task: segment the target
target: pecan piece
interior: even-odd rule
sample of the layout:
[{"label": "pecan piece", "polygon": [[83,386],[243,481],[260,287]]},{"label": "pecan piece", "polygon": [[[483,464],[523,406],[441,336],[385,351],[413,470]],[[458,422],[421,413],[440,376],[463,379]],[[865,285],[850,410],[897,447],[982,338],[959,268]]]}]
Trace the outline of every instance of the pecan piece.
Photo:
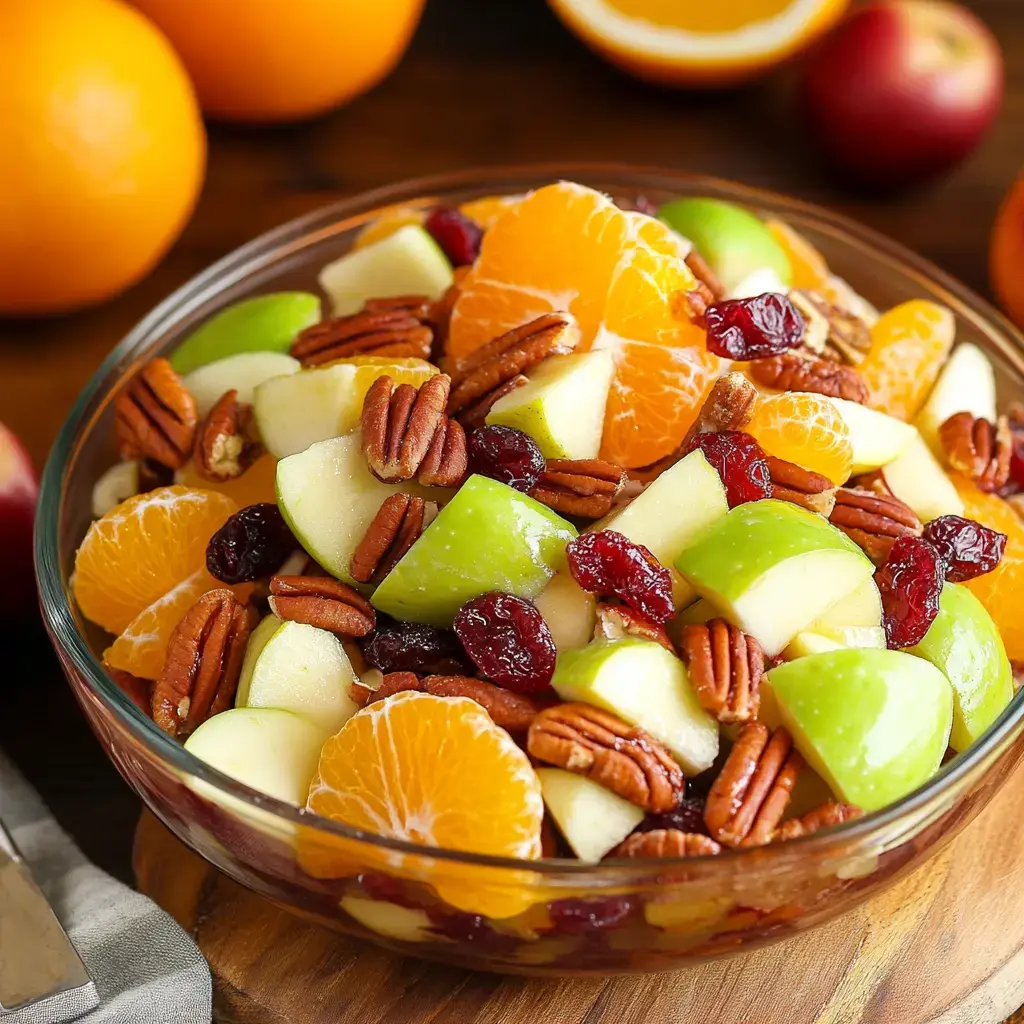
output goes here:
[{"label": "pecan piece", "polygon": [[536,715],[529,729],[527,751],[537,759],[588,777],[645,810],[659,812],[670,810],[678,805],[684,793],[685,780],[681,769],[661,743],[645,732],[598,708],[583,703],[568,703],[547,708]]},{"label": "pecan piece", "polygon": [[434,328],[434,340],[431,350],[430,361],[436,364],[440,364],[449,332],[452,313],[462,290],[463,283],[471,268],[467,265],[454,268],[452,283],[439,300],[432,305],[430,315]]},{"label": "pecan piece", "polygon": [[361,583],[379,583],[408,551],[437,513],[437,503],[425,502],[422,498],[403,493],[396,493],[385,499],[351,557],[350,570],[353,579]]},{"label": "pecan piece", "polygon": [[726,294],[725,288],[707,262],[696,249],[692,248],[685,258],[686,264],[696,279],[707,291],[710,295],[709,303],[722,300]]},{"label": "pecan piece", "polygon": [[870,325],[860,316],[847,309],[832,303],[816,292],[805,290],[797,290],[789,296],[799,295],[801,303],[799,307],[803,313],[805,307],[810,307],[826,321],[827,333],[822,354],[857,366],[864,361],[871,347]]},{"label": "pecan piece", "polygon": [[822,829],[833,827],[844,822],[858,818],[864,813],[861,809],[851,805],[829,801],[798,817],[785,822],[776,829],[772,837],[772,841],[785,841],[812,834]]},{"label": "pecan piece", "polygon": [[896,539],[901,536],[921,536],[922,524],[910,507],[893,495],[843,486],[836,491],[834,507],[829,517],[830,522],[845,533],[878,565],[884,564]]},{"label": "pecan piece", "polygon": [[326,319],[301,331],[291,347],[291,355],[300,360],[304,367],[318,366],[343,358],[369,354],[382,357],[416,357],[425,359],[430,356],[433,334],[431,326],[432,306],[427,298],[420,296],[369,299],[360,312],[351,315]]},{"label": "pecan piece", "polygon": [[764,844],[769,841],[787,806],[795,783],[804,762],[799,753],[793,749],[790,734],[781,726],[772,733],[762,723],[754,722],[743,727],[720,773],[712,785],[705,807],[705,822],[712,837],[720,843],[734,847]]},{"label": "pecan piece", "polygon": [[788,297],[799,312],[805,324],[805,330],[800,349],[818,356],[824,355],[829,335],[829,322],[806,291],[793,290],[788,293]]},{"label": "pecan piece", "polygon": [[170,469],[177,469],[185,464],[192,452],[197,420],[197,411],[195,401],[168,360],[159,357],[150,360],[114,400],[115,426],[121,455],[125,460],[150,459]]},{"label": "pecan piece", "polygon": [[862,404],[867,402],[869,395],[868,387],[858,371],[849,366],[816,357],[806,357],[800,353],[792,351],[768,358],[753,360],[750,364],[750,373],[756,381],[764,386],[784,391],[812,392],[826,396],[844,399]]},{"label": "pecan piece", "polygon": [[252,406],[247,403],[238,403],[236,390],[228,390],[214,406],[197,431],[193,455],[194,465],[199,476],[210,481],[225,481],[242,475],[264,451],[256,435]]},{"label": "pecan piece", "polygon": [[772,485],[772,497],[781,500],[785,500],[827,517],[831,514],[835,503],[836,487],[828,477],[805,469],[796,464],[770,456],[766,456]]},{"label": "pecan piece", "polygon": [[206,720],[230,707],[235,695],[248,638],[257,619],[256,611],[249,605],[240,603],[229,589],[217,589],[202,595],[178,624],[170,638],[164,668],[152,689],[152,717],[158,726],[175,737],[190,733]]},{"label": "pecan piece", "polygon": [[602,518],[611,511],[616,497],[624,482],[624,472],[620,467],[601,460],[571,460],[553,459],[546,462],[545,470],[529,493],[532,497],[560,514],[592,519]]},{"label": "pecan piece", "polygon": [[568,354],[579,342],[579,330],[571,314],[558,312],[543,315],[502,335],[458,360],[446,360],[445,368],[451,375],[453,388],[448,401],[448,415],[460,417],[466,412],[479,416],[480,404],[489,399],[490,395],[508,382],[550,356]]},{"label": "pecan piece", "polygon": [[620,639],[631,636],[654,641],[675,655],[675,649],[665,629],[647,620],[624,604],[614,604],[602,601],[597,605],[596,620],[594,631],[594,639]]},{"label": "pecan piece", "polygon": [[511,378],[460,412],[458,420],[469,433],[485,425],[487,415],[499,400],[517,389],[526,385],[528,378],[522,373]]},{"label": "pecan piece", "polygon": [[715,855],[721,852],[722,847],[710,837],[695,833],[688,833],[678,829],[660,829],[630,835],[610,853],[609,857],[633,859],[655,859]]},{"label": "pecan piece", "polygon": [[465,433],[460,425],[448,419],[444,411],[451,383],[449,376],[441,374],[428,379],[417,389],[407,384],[396,385],[390,376],[382,376],[373,382],[365,397],[362,412],[362,446],[371,472],[381,481],[395,483],[416,478],[426,485],[455,486],[465,474],[467,457]]},{"label": "pecan piece", "polygon": [[716,379],[681,447],[684,451],[695,434],[731,430],[743,430],[751,420],[758,396],[757,389],[742,373],[732,372]]},{"label": "pecan piece", "polygon": [[1008,416],[1000,416],[995,425],[983,418],[975,418],[970,412],[961,412],[953,415],[940,426],[939,435],[949,466],[971,477],[981,491],[992,492],[1000,490],[1009,480],[1013,441]]},{"label": "pecan piece", "polygon": [[270,594],[268,601],[271,611],[281,619],[307,624],[344,636],[355,637],[364,636],[373,630],[376,623],[374,610],[369,601],[353,588],[331,577],[319,576],[275,575],[270,580]]},{"label": "pecan piece", "polygon": [[723,723],[746,723],[756,718],[760,707],[760,684],[764,674],[764,651],[758,641],[722,619],[716,618],[705,623],[684,626],[680,639],[680,657],[686,665],[701,706]]}]

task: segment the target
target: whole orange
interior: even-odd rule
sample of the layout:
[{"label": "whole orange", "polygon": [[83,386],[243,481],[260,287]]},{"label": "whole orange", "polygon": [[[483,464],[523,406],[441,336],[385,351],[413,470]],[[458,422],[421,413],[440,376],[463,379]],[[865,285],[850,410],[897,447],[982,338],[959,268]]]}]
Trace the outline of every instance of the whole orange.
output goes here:
[{"label": "whole orange", "polygon": [[192,75],[204,112],[215,117],[248,122],[280,122],[317,115],[357,96],[382,80],[400,60],[418,23],[424,0],[131,0],[168,34]]},{"label": "whole orange", "polygon": [[1024,175],[1020,176],[1008,192],[996,217],[990,244],[990,278],[992,287],[1000,303],[1011,318],[1020,326],[1024,328]]},{"label": "whole orange", "polygon": [[163,35],[140,14],[117,0],[3,0],[0,21],[0,62],[4,80],[0,95],[0,314],[34,314],[64,311],[111,297],[146,274],[176,239],[191,211],[202,182],[205,162],[205,135],[197,103],[184,68]]}]

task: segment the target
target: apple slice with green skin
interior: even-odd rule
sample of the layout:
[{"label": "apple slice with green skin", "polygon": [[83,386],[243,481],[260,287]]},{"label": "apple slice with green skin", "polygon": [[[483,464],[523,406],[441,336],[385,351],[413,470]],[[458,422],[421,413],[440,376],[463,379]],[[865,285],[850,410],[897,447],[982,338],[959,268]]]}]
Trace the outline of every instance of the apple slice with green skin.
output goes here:
[{"label": "apple slice with green skin", "polygon": [[694,600],[695,592],[674,567],[675,559],[706,527],[720,519],[728,512],[726,491],[719,475],[710,465],[702,452],[694,451],[662,473],[628,504],[593,525],[588,532],[609,529],[621,533],[635,543],[644,545],[673,574],[673,599],[677,608],[684,608]]},{"label": "apple slice with green skin", "polygon": [[264,616],[250,634],[247,644],[235,697],[235,707],[243,707],[247,705],[249,688],[256,663],[266,644],[284,622],[275,615],[269,614]]},{"label": "apple slice with green skin", "polygon": [[389,939],[406,942],[442,941],[440,936],[432,929],[432,922],[424,911],[389,902],[354,896],[343,896],[339,904],[341,909],[366,928]]},{"label": "apple slice with green skin", "polygon": [[1013,675],[999,631],[983,605],[966,587],[946,582],[940,596],[939,611],[923,640],[908,651],[932,663],[946,675],[954,690],[954,711],[950,745],[958,752],[965,750],[984,733],[1014,696]]},{"label": "apple slice with green skin", "polygon": [[851,475],[869,472],[891,463],[906,449],[915,436],[915,429],[907,423],[858,403],[838,398],[829,398],[846,423],[853,448],[853,463]]},{"label": "apple slice with green skin", "polygon": [[607,399],[613,375],[613,360],[610,350],[596,350],[586,353],[548,358],[530,373],[528,383],[498,400],[486,416],[486,424],[509,426],[522,431],[533,437],[544,456],[551,459],[595,459],[600,448]]},{"label": "apple slice with green skin", "polygon": [[840,799],[870,812],[900,799],[928,780],[938,769],[947,748],[953,716],[953,690],[945,675],[924,659],[896,650],[846,649],[803,657],[772,669],[765,678],[783,725],[790,731],[797,749]]},{"label": "apple slice with green skin", "polygon": [[730,299],[753,298],[767,293],[786,294],[788,290],[788,286],[779,275],[775,268],[768,266],[758,268],[745,276],[732,290],[728,295]]},{"label": "apple slice with green skin", "polygon": [[658,218],[690,241],[716,274],[728,294],[732,293],[742,281],[755,271],[771,269],[782,284],[782,292],[788,291],[792,281],[792,270],[788,257],[761,220],[740,206],[711,198],[684,198],[665,203],[658,211]]},{"label": "apple slice with green skin", "polygon": [[182,382],[195,400],[199,419],[205,418],[212,408],[228,390],[236,390],[239,403],[253,404],[254,388],[268,380],[297,373],[301,368],[299,361],[282,352],[257,351],[241,353],[203,365],[186,375]]},{"label": "apple slice with green skin", "polygon": [[658,643],[640,638],[595,640],[586,647],[558,654],[552,686],[562,701],[587,703],[605,709],[662,741],[689,776],[698,774],[711,766],[718,752],[718,724],[701,706],[682,662]]},{"label": "apple slice with green skin", "polygon": [[307,624],[283,621],[269,637],[256,657],[246,686],[236,694],[236,706],[278,708],[299,714],[313,722],[325,734],[335,734],[359,708],[347,692],[355,677],[351,664],[340,642],[334,634]]},{"label": "apple slice with green skin", "polygon": [[345,316],[360,311],[367,299],[419,295],[438,300],[452,284],[453,274],[451,264],[438,245],[425,229],[417,225],[407,225],[380,241],[348,253],[324,267],[319,274],[319,284],[331,300],[334,316]]},{"label": "apple slice with green skin", "polygon": [[173,366],[183,376],[202,366],[243,352],[263,351],[287,352],[299,332],[319,321],[321,314],[320,298],[308,292],[278,292],[246,299],[225,308],[206,321],[184,340],[169,358]]},{"label": "apple slice with green skin", "polygon": [[978,347],[970,343],[962,343],[955,348],[941,371],[928,399],[915,420],[916,425],[925,441],[936,455],[942,454],[938,434],[941,424],[951,416],[959,412],[970,412],[973,416],[995,422],[997,417],[996,386],[994,369],[987,355]]},{"label": "apple slice with green skin", "polygon": [[574,526],[535,500],[503,483],[475,474],[464,483],[374,592],[372,602],[378,609],[402,621],[417,621],[443,627],[451,626],[455,613],[469,600],[494,590],[532,600],[541,593],[556,572],[566,567],[565,547],[577,535]]},{"label": "apple slice with green skin", "polygon": [[814,632],[805,631],[797,634],[782,652],[782,657],[788,661],[826,652],[844,649],[844,645],[833,639]]},{"label": "apple slice with green skin", "polygon": [[821,517],[793,504],[770,498],[737,506],[709,526],[674,562],[684,578],[730,622],[760,641],[769,657],[777,654],[821,613],[873,575],[874,566],[855,543]]},{"label": "apple slice with green skin", "polygon": [[640,808],[586,777],[556,768],[537,768],[536,774],[540,783],[544,802],[566,840],[578,858],[585,863],[597,863],[632,832],[645,816]]},{"label": "apple slice with green skin", "polygon": [[881,472],[886,485],[895,496],[907,504],[924,524],[943,515],[963,515],[964,504],[951,481],[920,435],[916,434],[899,457],[882,468]]},{"label": "apple slice with green skin", "polygon": [[550,629],[558,652],[586,646],[593,637],[596,620],[596,597],[580,588],[568,571],[559,571],[533,601]]}]

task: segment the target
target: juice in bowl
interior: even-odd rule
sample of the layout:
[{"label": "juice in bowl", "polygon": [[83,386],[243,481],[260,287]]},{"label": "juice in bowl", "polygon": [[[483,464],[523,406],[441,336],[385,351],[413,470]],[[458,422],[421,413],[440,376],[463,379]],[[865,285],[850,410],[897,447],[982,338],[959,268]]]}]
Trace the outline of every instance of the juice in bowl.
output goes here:
[{"label": "juice in bowl", "polygon": [[111,355],[74,410],[46,470],[37,543],[45,617],[78,698],[119,770],[179,837],[234,878],[333,927],[409,953],[485,969],[552,974],[660,970],[758,945],[837,916],[925,859],[982,808],[1017,763],[1021,723],[1013,666],[1024,654],[1019,628],[1024,532],[1015,509],[1022,359],[1015,333],[968,291],[898,247],[813,207],[711,179],[588,167],[461,176],[400,187],[339,204],[254,242],[170,297]]}]

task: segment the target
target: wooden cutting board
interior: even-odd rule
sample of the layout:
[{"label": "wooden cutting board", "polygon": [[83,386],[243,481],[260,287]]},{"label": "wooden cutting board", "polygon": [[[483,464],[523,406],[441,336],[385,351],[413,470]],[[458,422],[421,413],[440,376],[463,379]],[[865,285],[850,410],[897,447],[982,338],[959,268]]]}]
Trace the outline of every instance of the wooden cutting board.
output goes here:
[{"label": "wooden cutting board", "polygon": [[[671,973],[597,978],[538,979],[477,973],[402,957],[344,937],[284,911],[226,878],[190,851],[147,812],[137,828],[134,862],[139,888],[165,907],[196,938],[212,969],[216,1021],[227,1024],[619,1024],[999,1024],[1024,1003],[1024,769],[962,835],[917,872],[840,920],[764,949]],[[1024,1024],[1024,1012],[1009,1019]]]}]

